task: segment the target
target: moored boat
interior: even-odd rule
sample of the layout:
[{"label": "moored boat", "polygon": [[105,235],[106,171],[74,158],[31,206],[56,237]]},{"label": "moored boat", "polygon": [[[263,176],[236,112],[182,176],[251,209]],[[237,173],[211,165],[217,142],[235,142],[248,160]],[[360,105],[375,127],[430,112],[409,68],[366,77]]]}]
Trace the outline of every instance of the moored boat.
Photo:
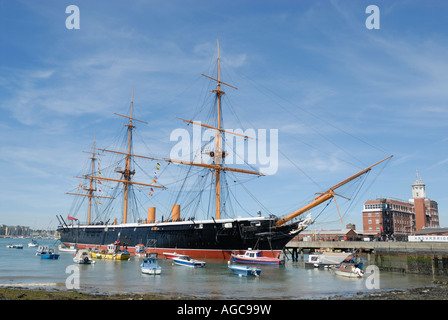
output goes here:
[{"label": "moored boat", "polygon": [[60,244],[58,247],[58,251],[61,252],[77,252],[77,245],[73,243],[71,243],[67,246],[63,244]]},{"label": "moored boat", "polygon": [[365,275],[364,274],[363,270],[356,266],[352,264],[346,263],[341,263],[340,265],[332,266],[331,268],[334,272],[337,275],[354,278],[361,278]]},{"label": "moored boat", "polygon": [[73,259],[74,262],[78,264],[90,264],[95,262],[92,258],[91,253],[89,250],[85,249],[81,249],[77,251],[74,258]]},{"label": "moored boat", "polygon": [[168,252],[163,252],[163,256],[164,255],[166,259],[171,259],[179,257],[183,255],[184,254],[179,254],[175,252],[172,253]]},{"label": "moored boat", "polygon": [[22,249],[23,249],[23,245],[19,244],[15,244],[15,245],[10,244],[5,247],[9,248]]},{"label": "moored boat", "polygon": [[53,249],[47,249],[49,250],[40,253],[40,255],[41,259],[45,259],[56,260],[58,259],[60,255],[55,253]]},{"label": "moored boat", "polygon": [[305,262],[305,267],[318,268],[328,268],[332,266],[338,265],[352,253],[334,252],[317,252],[315,253],[310,253],[308,257],[308,261]]},{"label": "moored boat", "polygon": [[190,257],[186,255],[180,255],[182,256],[176,257],[172,259],[175,264],[183,266],[191,267],[195,268],[196,267],[205,267],[206,263],[203,261],[197,260]]},{"label": "moored boat", "polygon": [[107,251],[93,250],[91,252],[92,259],[93,258],[111,260],[128,260],[130,259],[130,255],[129,251],[125,250],[120,250],[117,242],[116,243],[110,244],[107,247]]},{"label": "moored boat", "polygon": [[162,269],[158,264],[157,254],[150,254],[149,256],[144,258],[142,264],[140,265],[141,267],[141,272],[147,274],[153,275],[157,275],[161,274]]},{"label": "moored boat", "polygon": [[233,262],[243,263],[250,264],[260,264],[279,265],[283,265],[285,262],[285,260],[279,258],[262,256],[262,252],[259,250],[253,250],[249,249],[243,254],[233,254],[232,252],[231,258]]},{"label": "moored boat", "polygon": [[253,276],[258,277],[261,273],[261,269],[253,267],[246,266],[234,265],[229,264],[228,266],[229,270],[230,268],[234,274],[241,276]]},{"label": "moored boat", "polygon": [[38,245],[38,244],[33,238],[32,241],[28,243],[28,247],[37,247]]},{"label": "moored boat", "polygon": [[137,257],[145,257],[146,255],[146,249],[144,245],[142,244],[137,244],[135,247],[134,255]]},{"label": "moored boat", "polygon": [[331,269],[337,275],[346,276],[344,277],[360,278],[364,276],[363,266],[363,262],[361,257],[356,253],[354,253],[346,258],[343,262],[338,265],[332,266]]}]

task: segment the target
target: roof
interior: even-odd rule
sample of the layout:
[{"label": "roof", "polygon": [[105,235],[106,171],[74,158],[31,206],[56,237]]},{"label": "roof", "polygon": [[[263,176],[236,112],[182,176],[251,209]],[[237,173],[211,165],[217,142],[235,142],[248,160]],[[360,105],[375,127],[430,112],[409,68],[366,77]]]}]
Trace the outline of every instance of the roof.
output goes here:
[{"label": "roof", "polygon": [[359,233],[355,230],[351,229],[343,229],[341,230],[307,230],[300,232],[299,236],[300,235],[311,235],[322,234],[341,235],[345,235],[351,231],[352,231],[357,234]]},{"label": "roof", "polygon": [[448,228],[446,227],[437,227],[439,228],[433,227],[425,227],[415,232],[416,235],[428,234],[432,234],[447,233],[448,235]]}]

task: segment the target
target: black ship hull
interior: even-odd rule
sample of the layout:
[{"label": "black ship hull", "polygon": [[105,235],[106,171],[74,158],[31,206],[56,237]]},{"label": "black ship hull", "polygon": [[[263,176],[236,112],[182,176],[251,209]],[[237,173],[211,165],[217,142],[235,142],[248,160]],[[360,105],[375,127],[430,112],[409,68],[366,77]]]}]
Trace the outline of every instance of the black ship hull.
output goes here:
[{"label": "black ship hull", "polygon": [[61,235],[61,241],[65,244],[77,244],[78,248],[105,248],[109,244],[119,242],[122,249],[128,249],[132,254],[137,244],[143,244],[151,252],[156,252],[162,254],[166,252],[185,254],[195,257],[228,259],[231,253],[242,251],[252,248],[264,251],[264,255],[277,257],[289,241],[301,231],[297,229],[298,222],[275,228],[275,218],[253,218],[231,219],[219,220],[187,221],[141,224],[103,225],[61,225],[58,229]]}]

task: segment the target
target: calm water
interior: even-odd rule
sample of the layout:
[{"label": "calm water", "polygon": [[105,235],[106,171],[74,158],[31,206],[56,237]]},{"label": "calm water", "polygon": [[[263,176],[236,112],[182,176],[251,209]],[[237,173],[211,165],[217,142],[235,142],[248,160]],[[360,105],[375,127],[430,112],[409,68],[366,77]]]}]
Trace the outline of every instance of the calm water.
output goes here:
[{"label": "calm water", "polygon": [[[243,299],[271,298],[280,299],[301,299],[368,291],[365,279],[352,279],[334,275],[331,271],[305,268],[303,262],[288,262],[283,266],[260,266],[262,272],[259,278],[235,276],[227,267],[227,261],[211,259],[204,259],[207,263],[206,268],[195,269],[174,265],[160,256],[159,264],[162,268],[162,274],[155,276],[142,274],[140,270],[141,259],[132,257],[130,261],[113,261],[97,260],[93,265],[78,265],[73,263],[73,253],[61,252],[58,260],[47,260],[35,255],[37,248],[28,248],[29,239],[0,239],[0,286],[12,285],[17,286],[52,287],[65,288],[65,282],[70,273],[65,273],[67,266],[76,265],[80,272],[80,291],[85,292],[110,293],[151,293],[179,297],[195,296],[200,298]],[[405,275],[400,273],[380,272],[380,289],[388,289],[407,288],[431,284],[432,277],[419,275]],[[38,240],[39,244],[56,248],[59,243],[54,240]],[[24,250],[5,248],[9,244],[24,244]]]}]

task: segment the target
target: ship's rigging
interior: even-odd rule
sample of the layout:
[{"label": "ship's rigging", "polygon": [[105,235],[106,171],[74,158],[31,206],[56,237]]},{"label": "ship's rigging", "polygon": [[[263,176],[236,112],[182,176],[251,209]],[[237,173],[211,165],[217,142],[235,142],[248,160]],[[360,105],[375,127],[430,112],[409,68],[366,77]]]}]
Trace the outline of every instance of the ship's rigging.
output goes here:
[{"label": "ship's rigging", "polygon": [[[147,200],[150,193],[149,201],[156,202],[156,197],[152,197],[153,190],[174,186],[170,203],[182,203],[182,219],[196,219],[198,213],[202,212],[205,217],[218,220],[231,214],[240,215],[245,206],[238,200],[237,193],[231,186],[242,185],[249,196],[256,201],[265,213],[271,213],[244,185],[240,175],[248,175],[253,176],[246,181],[264,175],[251,166],[252,170],[230,167],[225,165],[225,159],[227,155],[224,134],[237,134],[223,129],[222,120],[222,99],[225,87],[237,91],[236,87],[221,80],[219,48],[218,42],[217,73],[216,77],[201,74],[216,84],[216,88],[210,91],[214,94],[214,107],[209,115],[215,119],[210,124],[200,123],[196,121],[180,118],[178,121],[216,131],[213,140],[204,143],[199,151],[195,150],[193,155],[194,161],[190,161],[161,157],[157,158],[135,154],[132,146],[135,123],[141,124],[146,122],[133,117],[133,91],[129,115],[115,114],[129,121],[125,125],[127,132],[121,151],[106,148],[96,149],[95,144],[91,153],[91,167],[88,173],[80,177],[84,182],[79,185],[84,193],[72,192],[68,194],[79,195],[89,200],[87,223],[110,221],[115,214],[115,210],[119,209],[122,213],[121,223],[142,219],[142,214],[137,213],[138,206],[143,208],[148,204],[148,200],[144,203],[139,202],[138,198],[133,196],[134,191],[140,192],[148,187],[150,191],[144,190]],[[165,169],[170,163],[187,165],[187,169],[181,169],[186,175],[163,185],[157,182],[161,172],[154,172],[154,178],[151,183],[137,181],[133,179],[137,169],[142,172],[149,171],[146,166],[139,166],[134,158],[146,159],[158,163],[162,161]],[[338,211],[335,189],[343,185],[339,184],[320,194],[309,204],[293,213],[285,216],[277,222],[277,227],[295,218],[304,212],[321,204],[333,199]],[[101,155],[109,154],[113,154],[118,157],[114,164],[103,168],[100,167],[97,156],[101,154],[96,151],[102,151]],[[171,219],[171,206],[163,205],[165,211],[164,218]],[[122,197],[121,208],[117,208],[112,200]],[[351,177],[350,182],[370,171],[371,166],[355,177]],[[92,214],[92,208],[97,208],[97,213],[95,219]],[[255,216],[256,212],[246,212],[242,214]],[[246,140],[253,138],[246,135],[239,135]],[[210,161],[206,162],[202,159],[204,155],[209,157]],[[193,190],[185,190],[193,185]],[[152,166],[158,170],[160,166]],[[374,165],[390,158],[388,157]],[[152,174],[146,174],[150,179]],[[109,189],[107,196],[105,189]],[[214,211],[214,215],[209,214]],[[98,194],[99,189],[102,193]]]}]

